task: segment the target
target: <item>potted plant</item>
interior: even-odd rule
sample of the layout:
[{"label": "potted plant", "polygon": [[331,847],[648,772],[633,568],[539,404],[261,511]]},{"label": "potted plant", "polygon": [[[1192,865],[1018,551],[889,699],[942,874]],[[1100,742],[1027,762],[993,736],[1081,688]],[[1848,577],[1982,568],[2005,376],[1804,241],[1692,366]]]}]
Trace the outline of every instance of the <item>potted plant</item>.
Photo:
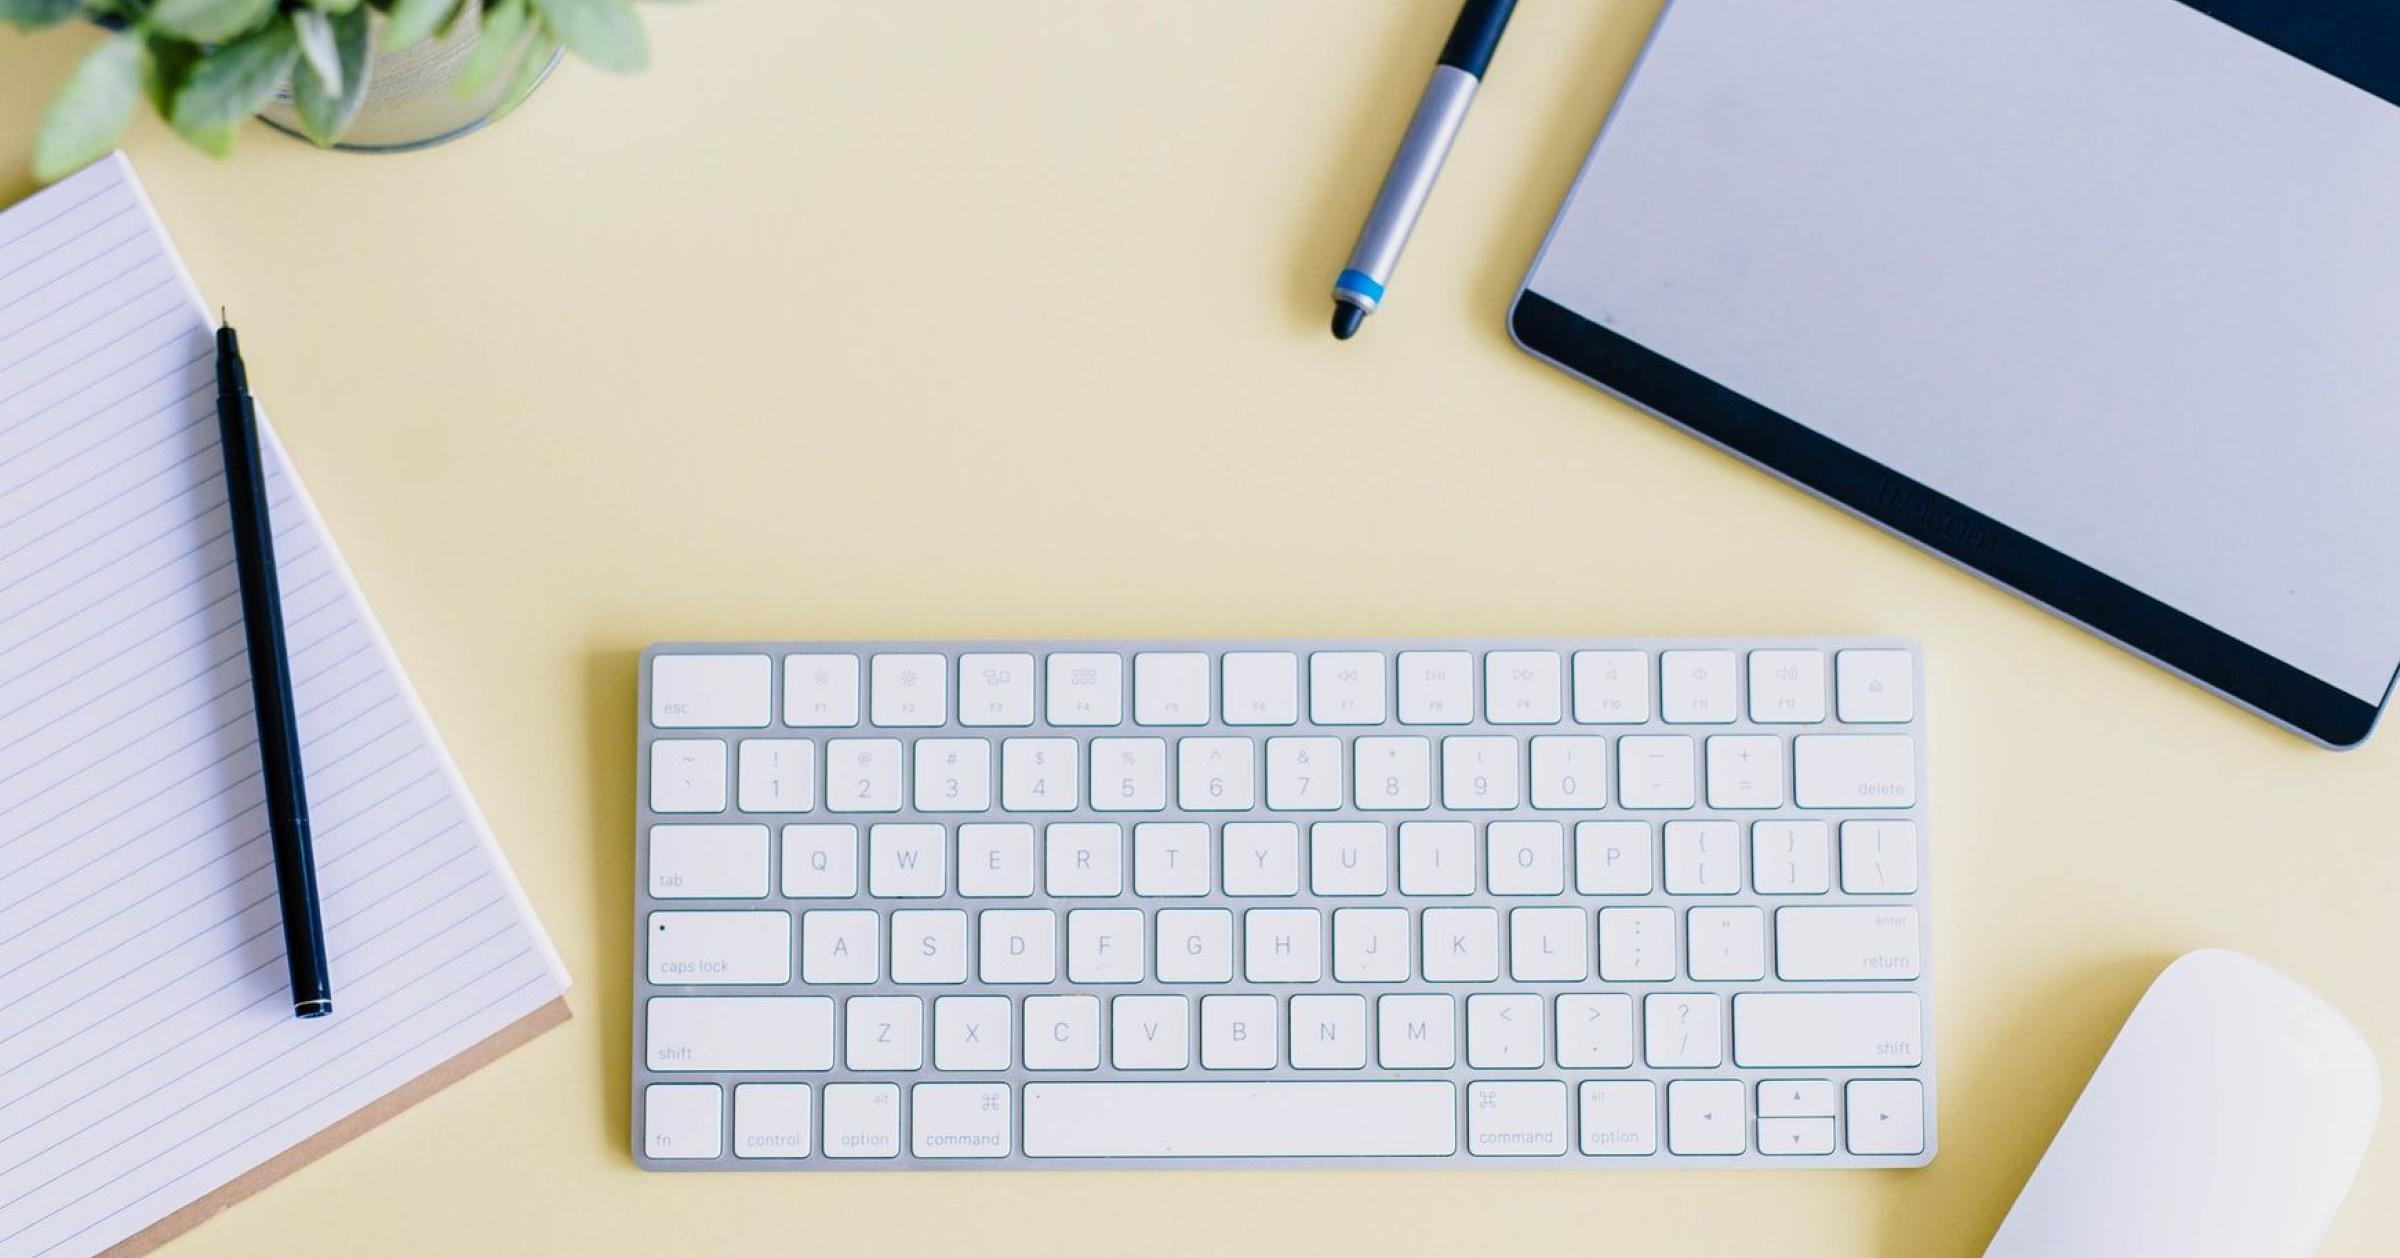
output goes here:
[{"label": "potted plant", "polygon": [[107,27],[112,33],[79,63],[46,114],[35,145],[34,174],[45,182],[75,170],[112,148],[144,96],[179,135],[211,155],[225,156],[241,123],[256,114],[323,145],[373,149],[414,147],[452,137],[508,111],[538,84],[563,49],[605,69],[629,73],[647,64],[647,42],[629,0],[0,0],[0,20],[30,30],[82,18]]}]

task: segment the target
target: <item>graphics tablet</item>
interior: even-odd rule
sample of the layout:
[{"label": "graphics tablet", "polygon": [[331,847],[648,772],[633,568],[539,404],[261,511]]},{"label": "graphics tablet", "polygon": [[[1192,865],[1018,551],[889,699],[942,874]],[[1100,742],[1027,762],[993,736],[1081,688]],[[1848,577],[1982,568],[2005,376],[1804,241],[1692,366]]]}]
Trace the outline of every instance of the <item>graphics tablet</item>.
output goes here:
[{"label": "graphics tablet", "polygon": [[1510,322],[1521,346],[2325,744],[2354,746],[2374,725],[2400,661],[2400,6],[2354,0],[2293,6],[2274,0],[1847,0],[1835,5],[1674,0],[1658,23],[1520,292]]}]

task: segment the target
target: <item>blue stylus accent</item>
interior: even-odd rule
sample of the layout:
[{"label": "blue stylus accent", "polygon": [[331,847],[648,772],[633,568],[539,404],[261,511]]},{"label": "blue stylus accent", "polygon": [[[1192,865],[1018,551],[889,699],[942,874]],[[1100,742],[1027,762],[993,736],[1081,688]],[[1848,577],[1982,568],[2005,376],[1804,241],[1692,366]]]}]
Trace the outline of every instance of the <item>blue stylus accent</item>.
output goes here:
[{"label": "blue stylus accent", "polygon": [[1353,269],[1345,269],[1338,275],[1335,287],[1337,292],[1343,291],[1354,292],[1379,303],[1384,296],[1385,288],[1363,273]]}]

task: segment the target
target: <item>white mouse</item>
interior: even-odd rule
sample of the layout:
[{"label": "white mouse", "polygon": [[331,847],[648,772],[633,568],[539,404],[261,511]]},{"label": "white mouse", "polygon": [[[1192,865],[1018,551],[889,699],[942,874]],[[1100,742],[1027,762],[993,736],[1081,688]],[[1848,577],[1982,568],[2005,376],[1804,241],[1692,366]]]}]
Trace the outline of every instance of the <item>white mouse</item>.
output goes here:
[{"label": "white mouse", "polygon": [[2204,949],[2175,960],[2144,994],[1986,1250],[1985,1258],[2299,1258],[2314,1252],[2350,1185],[2374,1129],[2381,1094],[2375,1058],[2364,1040],[2334,1008],[2277,971],[2240,953]]}]

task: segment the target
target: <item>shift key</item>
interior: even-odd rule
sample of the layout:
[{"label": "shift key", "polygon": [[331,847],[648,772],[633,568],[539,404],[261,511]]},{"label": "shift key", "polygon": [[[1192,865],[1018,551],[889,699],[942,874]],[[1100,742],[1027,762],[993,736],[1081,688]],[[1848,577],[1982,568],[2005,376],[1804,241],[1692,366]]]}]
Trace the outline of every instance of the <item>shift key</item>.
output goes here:
[{"label": "shift key", "polygon": [[1785,981],[1907,981],[1920,976],[1920,929],[1917,909],[1905,906],[1847,906],[1843,907],[1786,907],[1776,914],[1776,959],[1778,976]]},{"label": "shift key", "polygon": [[1733,1046],[1735,1063],[1743,1068],[1910,1067],[1922,1064],[1924,1052],[1920,1000],[1914,992],[1740,993],[1733,1000]]}]

